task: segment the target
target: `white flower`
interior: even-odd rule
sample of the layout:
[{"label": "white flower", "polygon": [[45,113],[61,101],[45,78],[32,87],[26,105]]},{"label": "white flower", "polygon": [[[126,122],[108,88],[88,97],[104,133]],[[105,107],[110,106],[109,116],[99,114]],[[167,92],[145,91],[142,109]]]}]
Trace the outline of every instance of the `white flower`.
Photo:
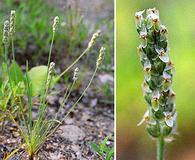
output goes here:
[{"label": "white flower", "polygon": [[144,115],[142,119],[141,120],[137,125],[138,126],[142,125],[144,122],[149,120],[149,111],[147,110]]},{"label": "white flower", "polygon": [[173,127],[175,120],[176,122],[177,115],[175,112],[174,115],[170,112],[164,112],[165,119],[165,123],[168,125],[166,126]]},{"label": "white flower", "polygon": [[145,27],[140,33],[140,38],[144,39],[144,41],[147,37],[147,31]]},{"label": "white flower", "polygon": [[147,83],[144,81],[142,85],[143,92],[146,93],[152,93],[152,91],[149,87]]},{"label": "white flower", "polygon": [[135,13],[135,17],[136,21],[135,19],[136,25],[140,27],[141,26],[141,22],[143,19],[143,13],[146,11],[144,10],[142,11],[137,12]]},{"label": "white flower", "polygon": [[163,35],[164,34],[168,32],[166,27],[164,25],[160,25],[160,31]]},{"label": "white flower", "polygon": [[156,14],[151,14],[151,19],[153,23],[158,23],[159,21],[159,16]]},{"label": "white flower", "polygon": [[157,53],[158,53],[159,57],[162,61],[166,63],[170,61],[169,57],[167,53],[166,54],[163,48],[160,49],[156,48],[155,49]]},{"label": "white flower", "polygon": [[175,92],[171,89],[169,93],[169,97],[168,102],[170,103],[174,103],[176,98],[176,96]]},{"label": "white flower", "polygon": [[159,17],[159,11],[155,8],[151,8],[147,9],[147,15],[154,14],[158,15]]},{"label": "white flower", "polygon": [[138,126],[142,125],[145,121],[148,125],[149,124],[155,125],[156,123],[156,121],[152,119],[149,115],[149,111],[147,110],[144,115],[142,119],[137,125]]},{"label": "white flower", "polygon": [[171,79],[171,75],[169,74],[165,71],[163,73],[163,78],[166,79]]},{"label": "white flower", "polygon": [[175,68],[172,62],[170,61],[166,63],[166,67],[165,67],[164,71],[168,71],[171,70],[172,75],[175,74]]},{"label": "white flower", "polygon": [[137,20],[141,20],[143,18],[143,14],[145,11],[144,9],[143,11],[139,11],[135,13],[135,17]]}]

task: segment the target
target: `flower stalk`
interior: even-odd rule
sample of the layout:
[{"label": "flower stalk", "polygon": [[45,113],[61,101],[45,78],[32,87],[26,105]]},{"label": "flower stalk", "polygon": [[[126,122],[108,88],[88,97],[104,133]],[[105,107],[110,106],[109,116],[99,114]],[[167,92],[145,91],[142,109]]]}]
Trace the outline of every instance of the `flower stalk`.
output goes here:
[{"label": "flower stalk", "polygon": [[158,138],[157,143],[157,160],[163,160],[164,154],[164,139],[165,138],[162,137]]},{"label": "flower stalk", "polygon": [[87,54],[96,43],[101,34],[101,31],[99,30],[97,30],[93,35],[91,39],[88,44],[88,46],[80,55],[76,60],[63,71],[60,75],[55,78],[54,82],[56,82],[70,70],[83,56]]},{"label": "flower stalk", "polygon": [[143,92],[144,94],[144,98],[148,106],[148,108],[142,119],[138,125],[140,125],[145,122],[146,124],[147,131],[151,137],[157,139],[157,160],[164,160],[164,148],[166,139],[171,138],[175,134],[176,126],[176,117],[177,115],[175,105],[175,94],[172,88],[172,81],[174,73],[174,68],[173,64],[170,59],[169,54],[169,49],[167,35],[168,32],[165,26],[161,24],[159,17],[159,11],[154,8],[146,10],[146,16],[144,17],[145,11],[140,11],[135,13],[136,26],[139,36],[141,43],[138,48],[138,51],[140,58],[141,63],[143,67],[144,73],[144,81],[142,85]]}]

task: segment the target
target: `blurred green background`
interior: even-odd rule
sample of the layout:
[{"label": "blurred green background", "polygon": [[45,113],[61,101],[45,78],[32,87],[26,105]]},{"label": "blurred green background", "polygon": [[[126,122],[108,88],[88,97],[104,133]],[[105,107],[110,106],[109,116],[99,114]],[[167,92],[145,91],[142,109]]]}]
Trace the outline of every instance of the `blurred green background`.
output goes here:
[{"label": "blurred green background", "polygon": [[174,142],[166,146],[166,160],[195,160],[195,145],[194,141],[195,135],[195,88],[194,84],[195,80],[195,0],[189,0],[185,1],[181,0],[134,0],[116,0],[116,44],[116,60],[117,58],[116,79],[117,117],[117,160],[151,160],[155,159],[155,141],[150,138],[146,133],[144,125],[137,128],[137,124],[141,119],[146,109],[146,104],[143,99],[141,85],[143,81],[143,73],[137,52],[137,47],[139,43],[138,35],[135,28],[134,17],[135,12],[141,10],[155,7],[160,10],[160,18],[162,23],[168,28],[170,45],[170,55],[176,69],[173,86],[177,96],[176,102],[178,114],[178,130],[179,134],[176,138]]},{"label": "blurred green background", "polygon": [[[99,52],[99,46],[101,45],[106,48],[106,52],[104,60],[104,64],[101,68],[102,74],[104,76],[96,77],[104,82],[98,89],[98,93],[102,96],[101,101],[106,104],[113,106],[114,93],[113,80],[110,83],[110,79],[113,79],[114,69],[114,15],[114,0],[92,0],[76,0],[78,1],[67,0],[0,0],[0,26],[2,27],[5,20],[9,19],[10,10],[16,10],[16,31],[14,39],[14,43],[16,56],[16,60],[24,70],[27,59],[29,62],[29,67],[40,65],[46,65],[51,40],[53,19],[56,15],[60,17],[60,22],[55,37],[51,60],[58,63],[56,63],[57,72],[59,73],[81,54],[82,51],[86,48],[87,44],[91,38],[93,33],[100,29],[102,33],[101,37],[88,55],[79,62],[80,69],[82,74],[79,87],[86,77],[85,74],[89,74],[93,70],[94,62]],[[0,29],[0,59],[3,58],[3,54],[2,35],[3,29]],[[72,74],[64,76],[64,82],[67,83],[71,81]]]}]

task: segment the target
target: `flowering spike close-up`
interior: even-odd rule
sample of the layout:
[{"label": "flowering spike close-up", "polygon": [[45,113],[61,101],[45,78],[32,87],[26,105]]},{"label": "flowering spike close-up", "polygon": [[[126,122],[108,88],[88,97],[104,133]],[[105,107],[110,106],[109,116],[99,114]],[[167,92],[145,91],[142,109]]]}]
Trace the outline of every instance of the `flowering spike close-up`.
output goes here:
[{"label": "flowering spike close-up", "polygon": [[[148,132],[150,136],[157,139],[157,143],[164,144],[166,138],[172,137],[174,135],[176,128],[176,120],[175,99],[175,94],[172,89],[172,81],[174,70],[173,65],[170,60],[169,53],[167,34],[167,28],[161,24],[159,17],[159,11],[154,8],[146,10],[146,18],[144,18],[144,11],[140,11],[135,14],[135,19],[136,23],[137,31],[141,40],[141,45],[139,45],[138,50],[140,56],[140,60],[143,67],[144,75],[144,82],[142,86],[144,94],[144,97],[148,106],[147,115],[145,113],[144,117],[139,124],[140,125],[144,122],[153,121],[156,123],[146,123],[146,127]],[[164,147],[162,144],[157,150],[160,150],[159,153],[163,153],[162,151]],[[143,45],[143,40],[145,42]]]}]

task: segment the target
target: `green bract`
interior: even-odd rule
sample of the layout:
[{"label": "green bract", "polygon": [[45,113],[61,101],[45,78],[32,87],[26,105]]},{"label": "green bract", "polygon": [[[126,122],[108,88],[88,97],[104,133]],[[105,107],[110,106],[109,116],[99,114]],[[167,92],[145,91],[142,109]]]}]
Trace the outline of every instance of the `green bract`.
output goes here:
[{"label": "green bract", "polygon": [[148,106],[148,109],[142,120],[139,125],[144,122],[146,122],[148,132],[151,136],[156,138],[161,137],[165,137],[170,136],[174,133],[176,126],[176,119],[175,98],[175,94],[172,88],[172,81],[174,73],[174,68],[169,56],[169,52],[167,34],[168,33],[166,27],[160,23],[159,14],[158,10],[154,9],[147,9],[145,18],[144,15],[145,11],[136,12],[135,16],[136,20],[136,26],[139,36],[141,43],[138,48],[141,63],[143,67],[144,73],[144,81],[142,85],[145,100]]}]

